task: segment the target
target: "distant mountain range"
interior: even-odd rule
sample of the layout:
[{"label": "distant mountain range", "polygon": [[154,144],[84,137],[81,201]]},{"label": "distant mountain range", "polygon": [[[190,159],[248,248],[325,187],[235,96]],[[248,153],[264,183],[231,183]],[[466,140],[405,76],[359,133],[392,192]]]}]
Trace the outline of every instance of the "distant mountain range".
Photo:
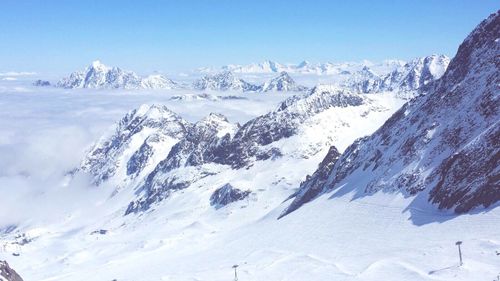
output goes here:
[{"label": "distant mountain range", "polygon": [[211,68],[200,68],[196,71],[203,72],[231,71],[235,73],[248,74],[279,73],[284,71],[293,74],[333,75],[344,74],[348,74],[359,70],[366,66],[371,68],[378,72],[383,73],[389,72],[399,67],[403,66],[406,62],[401,60],[386,60],[380,63],[373,63],[369,61],[357,62],[331,63],[311,63],[307,61],[303,61],[297,64],[284,64],[268,60],[261,63],[254,63],[246,65],[228,65],[224,66],[219,69]]},{"label": "distant mountain range", "polygon": [[[366,62],[361,63],[315,64],[304,62],[297,65],[285,65],[269,61],[259,64],[253,64],[245,66],[225,66],[219,71],[210,71],[206,69],[200,72],[209,72],[189,86],[181,84],[159,74],[142,77],[131,71],[126,71],[116,67],[109,67],[96,60],[82,71],[75,72],[57,82],[56,86],[63,88],[120,89],[177,89],[182,88],[200,90],[224,91],[259,92],[282,92],[293,91],[297,92],[306,91],[307,87],[297,84],[290,74],[300,75],[304,74],[317,75],[329,74],[332,78],[331,83],[348,89],[355,92],[370,93],[392,91],[405,93],[414,91],[441,77],[448,65],[450,59],[443,55],[434,55],[426,57],[418,58],[407,63],[396,60],[390,60],[377,64]],[[277,75],[260,84],[248,82],[234,74],[244,75],[251,74],[271,74],[276,73]],[[34,86],[42,86],[41,80],[35,82]],[[42,84],[47,87],[47,82]]]},{"label": "distant mountain range", "polygon": [[74,72],[57,83],[57,87],[66,88],[81,88],[104,89],[173,89],[178,87],[177,83],[163,76],[158,74],[142,77],[133,72],[123,70],[117,67],[109,67],[103,64],[99,61],[95,61],[82,71]]}]

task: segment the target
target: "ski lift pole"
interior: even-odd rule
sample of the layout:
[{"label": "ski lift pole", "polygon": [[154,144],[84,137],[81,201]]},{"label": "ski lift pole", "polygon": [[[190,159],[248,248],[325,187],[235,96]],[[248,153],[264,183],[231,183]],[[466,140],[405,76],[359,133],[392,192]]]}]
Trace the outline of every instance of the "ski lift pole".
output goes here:
[{"label": "ski lift pole", "polygon": [[460,266],[464,265],[463,264],[461,249],[460,245],[462,244],[462,241],[457,241],[456,244],[458,246],[459,256],[460,262]]},{"label": "ski lift pole", "polygon": [[234,275],[235,273],[234,281],[238,281],[237,273],[237,269],[238,265],[236,264],[231,267],[234,268]]}]

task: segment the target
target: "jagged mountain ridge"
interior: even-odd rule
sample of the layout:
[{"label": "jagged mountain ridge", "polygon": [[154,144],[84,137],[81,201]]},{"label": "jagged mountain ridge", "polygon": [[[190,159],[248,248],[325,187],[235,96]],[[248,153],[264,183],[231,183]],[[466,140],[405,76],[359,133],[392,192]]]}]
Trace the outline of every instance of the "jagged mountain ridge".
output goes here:
[{"label": "jagged mountain ridge", "polygon": [[281,92],[290,91],[307,91],[306,87],[297,84],[288,73],[282,72],[276,77],[272,78],[260,85],[253,84],[235,76],[233,72],[229,71],[224,71],[211,75],[213,74],[209,74],[197,80],[193,84],[193,88],[199,90],[226,91],[230,90],[234,91],[253,92],[262,92],[277,91]]},{"label": "jagged mountain ridge", "polygon": [[[191,124],[164,106],[154,105],[150,106],[144,105],[139,108],[130,112],[118,123],[114,132],[111,136],[102,138],[93,146],[85,159],[83,160],[79,169],[84,172],[92,174],[94,184],[99,184],[114,176],[118,171],[122,170],[120,177],[124,178],[137,176],[150,161],[155,151],[160,151],[167,150],[180,139],[185,136]],[[129,154],[132,153],[129,159],[123,157],[125,153]]]},{"label": "jagged mountain ridge", "polygon": [[[138,197],[129,204],[125,214],[141,212],[170,196],[172,192],[187,188],[194,183],[206,177],[215,176],[223,170],[249,168],[261,161],[272,161],[285,157],[297,159],[307,159],[320,153],[335,141],[326,131],[320,138],[310,137],[308,130],[315,130],[328,126],[330,131],[337,130],[340,138],[348,138],[341,133],[353,130],[346,121],[350,118],[335,112],[344,110],[360,121],[371,116],[383,116],[391,112],[391,108],[383,108],[383,101],[374,101],[364,96],[331,86],[318,86],[305,96],[290,98],[280,104],[276,110],[249,121],[242,126],[230,123],[223,115],[211,114],[188,128],[185,135],[168,151],[149,174],[144,176],[144,181],[137,183]],[[356,131],[355,136],[364,132]],[[325,113],[325,117],[318,117]]]},{"label": "jagged mountain ridge", "polygon": [[[227,65],[220,68],[224,71],[231,71],[235,73],[248,74],[279,73],[284,71],[288,73],[297,74],[331,75],[342,74],[349,74],[361,69],[365,66],[368,66],[376,70],[381,73],[387,73],[399,67],[403,66],[406,62],[399,60],[386,60],[380,63],[373,63],[368,61],[358,62],[330,63],[311,63],[307,61],[303,61],[297,64],[284,64],[273,61],[267,60],[261,63],[254,63],[246,65]],[[199,70],[202,72],[213,72],[218,70],[204,68]]]},{"label": "jagged mountain ridge", "polygon": [[325,193],[341,189],[343,194],[354,191],[354,197],[365,196],[381,190],[402,192],[405,196],[421,197],[443,209],[451,209],[459,213],[466,212],[478,207],[488,207],[500,200],[500,150],[498,144],[500,134],[499,119],[500,97],[499,99],[500,71],[498,61],[500,54],[500,12],[496,12],[483,22],[463,41],[442,78],[430,85],[428,94],[417,98],[411,101],[393,115],[383,126],[372,135],[358,140],[349,147],[337,160],[325,161],[314,175],[302,184],[293,201],[282,215],[290,213],[304,204]]},{"label": "jagged mountain ridge", "polygon": [[425,57],[418,58],[411,61],[385,75],[379,75],[375,73],[366,65],[363,69],[353,74],[351,78],[342,85],[359,92],[366,93],[372,93],[388,91],[397,91],[403,93],[423,89],[431,82],[440,78],[444,73],[449,63],[450,59],[444,55],[433,55]]},{"label": "jagged mountain ridge", "polygon": [[152,75],[145,77],[141,77],[130,71],[125,71],[117,67],[109,67],[103,64],[99,61],[95,61],[84,70],[71,73],[70,76],[64,78],[57,82],[57,87],[72,89],[72,88],[113,89],[170,89],[177,88],[180,86],[173,81],[159,74]]},{"label": "jagged mountain ridge", "polygon": [[204,90],[225,91],[229,90],[242,91],[255,91],[259,90],[258,86],[254,85],[234,76],[234,74],[230,71],[225,71],[212,75],[207,75],[197,80],[193,84],[193,88],[199,90]]}]

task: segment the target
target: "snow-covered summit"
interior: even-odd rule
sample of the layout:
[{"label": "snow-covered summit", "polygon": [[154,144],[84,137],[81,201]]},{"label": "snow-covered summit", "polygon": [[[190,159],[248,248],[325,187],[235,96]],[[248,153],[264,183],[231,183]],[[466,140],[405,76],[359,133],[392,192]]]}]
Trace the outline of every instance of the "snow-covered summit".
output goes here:
[{"label": "snow-covered summit", "polygon": [[283,71],[278,75],[280,76],[275,77],[264,83],[261,87],[260,91],[264,92],[273,91],[303,91],[307,89],[306,87],[297,84],[293,79],[287,72]]},{"label": "snow-covered summit", "polygon": [[160,75],[153,75],[143,78],[133,72],[123,70],[117,67],[110,67],[105,65],[98,60],[96,60],[82,71],[73,72],[69,76],[62,79],[57,83],[57,87],[68,88],[119,89],[168,89],[176,87],[176,83]]},{"label": "snow-covered summit", "polygon": [[[99,184],[114,176],[118,173],[117,177],[121,180],[131,174],[131,167],[134,166],[134,172],[139,165],[136,163],[130,163],[130,159],[127,159],[127,155],[136,155],[136,159],[131,158],[133,162],[137,160],[141,161],[140,166],[143,167],[150,161],[149,157],[154,153],[153,149],[158,149],[161,151],[170,145],[170,146],[185,135],[190,125],[189,123],[173,112],[166,107],[161,105],[142,105],[137,109],[133,110],[120,120],[111,136],[106,136],[102,138],[92,147],[87,156],[82,162],[79,170],[91,174],[93,178],[94,183]],[[158,143],[157,147],[151,147],[151,141]],[[137,153],[144,154],[146,151],[148,155],[142,155],[139,160]]]}]

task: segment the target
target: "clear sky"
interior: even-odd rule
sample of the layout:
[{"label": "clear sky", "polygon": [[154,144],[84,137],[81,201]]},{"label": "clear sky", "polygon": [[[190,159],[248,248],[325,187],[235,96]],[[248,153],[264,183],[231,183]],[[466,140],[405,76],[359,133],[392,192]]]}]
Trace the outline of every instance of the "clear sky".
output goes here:
[{"label": "clear sky", "polygon": [[500,8],[500,0],[401,0],[397,1],[381,0],[344,0],[340,1],[330,0],[181,0],[171,1],[133,0],[0,0],[0,71],[36,71],[42,73],[62,73],[83,68],[96,58],[105,63],[144,73],[157,70],[169,73],[188,70],[201,66],[218,66],[231,63],[242,64],[270,59],[285,63],[306,60],[317,62],[359,61],[365,59],[376,61],[392,58],[405,59],[436,53],[453,56],[458,46],[469,32],[483,19]]}]

